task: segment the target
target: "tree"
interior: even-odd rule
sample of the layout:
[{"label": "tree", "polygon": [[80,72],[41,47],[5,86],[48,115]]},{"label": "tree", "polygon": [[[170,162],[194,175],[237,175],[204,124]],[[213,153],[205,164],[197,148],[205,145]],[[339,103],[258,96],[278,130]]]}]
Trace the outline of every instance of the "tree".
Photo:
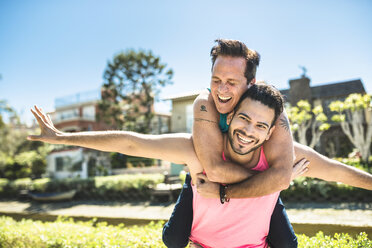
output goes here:
[{"label": "tree", "polygon": [[[305,100],[300,100],[297,105],[292,107],[290,106],[287,110],[288,116],[290,120],[291,124],[291,128],[293,132],[295,140],[302,144],[307,145],[312,148],[315,147],[324,131],[329,130],[330,126],[327,122],[327,116],[323,113],[323,109],[321,105],[317,106],[312,109],[310,103]],[[307,133],[310,128],[311,132],[311,140],[309,143],[307,137]]]},{"label": "tree", "polygon": [[131,49],[115,55],[112,61],[108,63],[107,67],[104,73],[104,82],[101,93],[103,98],[99,103],[98,120],[102,120],[108,124],[117,128],[145,133],[152,131],[150,126],[153,115],[153,106],[155,98],[159,95],[160,88],[172,83],[171,80],[174,72],[170,69],[166,69],[166,64],[161,63],[159,57],[153,55],[151,51],[136,51]]},{"label": "tree", "polygon": [[351,94],[343,101],[337,101],[331,102],[329,106],[330,110],[336,112],[336,114],[332,116],[332,121],[339,122],[343,131],[352,143],[358,150],[361,154],[362,160],[368,163],[368,159],[370,154],[370,150],[372,137],[372,110],[371,95],[367,94],[364,95],[360,94]]},{"label": "tree", "polygon": [[0,129],[0,177],[5,177],[9,179],[15,179],[25,177],[34,177],[32,178],[40,177],[45,172],[46,166],[46,161],[45,157],[52,148],[52,145],[41,142],[34,142],[26,140],[29,130],[26,129],[24,124],[21,123],[19,117],[14,109],[7,104],[6,101],[0,101],[0,117],[2,113],[7,113],[10,115],[9,122],[5,122],[0,118],[1,124]]},{"label": "tree", "polygon": [[15,113],[14,109],[7,104],[6,100],[0,100],[0,128],[2,128],[4,126],[3,113],[6,113],[15,115]]}]

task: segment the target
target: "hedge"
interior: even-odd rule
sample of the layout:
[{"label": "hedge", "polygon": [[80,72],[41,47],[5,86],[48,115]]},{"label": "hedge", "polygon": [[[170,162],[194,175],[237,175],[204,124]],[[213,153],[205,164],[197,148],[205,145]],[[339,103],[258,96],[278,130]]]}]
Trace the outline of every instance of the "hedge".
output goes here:
[{"label": "hedge", "polygon": [[[0,178],[0,197],[9,198],[14,198],[22,190],[28,189],[37,192],[61,192],[73,189],[77,189],[76,199],[122,200],[148,200],[151,193],[151,188],[164,180],[164,176],[160,174],[139,174],[135,175],[123,175],[99,177],[94,177],[86,179],[75,178],[71,179],[53,180],[47,178],[32,180],[27,178],[11,181]],[[372,202],[372,195],[371,191],[336,183],[332,183],[310,178],[298,178],[293,181],[288,189],[281,192],[281,197],[286,202],[297,201],[342,202]],[[339,158],[340,161],[371,173],[372,168],[368,168],[356,159],[347,159]],[[180,178],[184,179],[185,175],[181,173]]]},{"label": "hedge", "polygon": [[[138,226],[126,227],[122,224],[116,226],[108,225],[105,223],[97,223],[93,220],[88,222],[75,222],[71,219],[60,218],[53,222],[46,222],[27,220],[23,220],[18,222],[9,217],[0,217],[0,247],[4,248],[45,247],[55,248],[74,247],[151,247],[155,248],[164,247],[161,238],[161,233],[164,222],[153,222],[144,226]],[[326,248],[336,247],[343,248],[372,247],[372,242],[364,232],[355,237],[351,237],[347,234],[336,234],[332,237],[319,232],[313,237],[308,237],[304,235],[298,235],[299,244],[299,248]]]},{"label": "hedge", "polygon": [[302,177],[303,178],[298,178],[291,182],[291,184],[289,188],[281,192],[280,196],[285,202],[292,201],[307,201],[330,202],[372,202],[372,195],[371,191],[342,184],[341,183],[327,182],[322,180]]},{"label": "hedge", "polygon": [[164,175],[160,174],[139,174],[135,175],[120,175],[90,178],[86,179],[75,178],[55,180],[52,180],[48,178],[38,179],[32,181],[29,179],[20,179],[12,181],[4,179],[0,179],[0,197],[13,197],[17,195],[20,190],[28,190],[41,193],[48,192],[62,192],[74,189],[77,190],[76,198],[85,199],[93,199],[98,198],[103,199],[114,200],[118,198],[123,198],[137,200],[146,200],[150,197],[151,189],[157,184],[164,181]]}]

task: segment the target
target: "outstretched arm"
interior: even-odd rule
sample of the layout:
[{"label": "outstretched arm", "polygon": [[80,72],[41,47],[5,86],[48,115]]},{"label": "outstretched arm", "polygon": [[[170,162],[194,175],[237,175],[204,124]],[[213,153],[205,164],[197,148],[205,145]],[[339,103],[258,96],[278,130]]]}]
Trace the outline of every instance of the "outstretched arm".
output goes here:
[{"label": "outstretched arm", "polygon": [[193,108],[194,119],[193,128],[193,140],[196,154],[199,159],[201,164],[206,172],[208,179],[214,182],[225,183],[232,183],[241,181],[251,176],[253,174],[249,170],[237,164],[236,164],[222,160],[223,144],[223,137],[218,125],[219,119],[219,114],[216,109],[211,95],[206,91],[205,93],[201,93],[195,100]]},{"label": "outstretched arm", "polygon": [[[297,162],[295,164],[292,170],[292,180],[298,176],[311,177],[333,182],[340,182],[348,185],[365,189],[372,190],[372,175],[359,169],[328,158],[324,156],[307,146],[294,142],[294,148]],[[219,184],[209,181],[205,176],[200,174],[197,180],[197,190],[203,197],[210,198],[219,198]],[[234,185],[229,185],[226,191],[229,198],[240,198],[249,197],[249,195],[245,193],[246,188],[244,182],[233,184]]]},{"label": "outstretched arm", "polygon": [[367,189],[372,191],[372,175],[368,173],[351,166],[342,163],[324,156],[309,147],[300,144],[295,142],[294,145],[296,158],[301,158],[306,157],[310,162],[308,171],[302,176],[313,177],[321,179],[326,181],[339,182],[352,186]]},{"label": "outstretched arm", "polygon": [[[66,133],[55,128],[49,116],[45,115],[42,110],[35,106],[35,109],[31,110],[37,121],[41,130],[41,135],[32,135],[28,137],[29,140],[40,141],[56,144],[62,144],[80,146],[97,150],[123,153],[128,155],[160,159],[180,164],[188,164],[195,157],[196,158],[190,134],[175,134],[153,135],[148,135],[124,131],[105,131]],[[190,168],[191,172],[195,168]]]}]

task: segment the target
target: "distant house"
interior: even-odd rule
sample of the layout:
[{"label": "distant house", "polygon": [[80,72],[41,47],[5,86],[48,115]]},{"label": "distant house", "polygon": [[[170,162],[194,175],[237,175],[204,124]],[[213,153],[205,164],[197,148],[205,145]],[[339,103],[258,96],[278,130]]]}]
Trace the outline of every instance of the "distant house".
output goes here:
[{"label": "distant house", "polygon": [[164,100],[172,100],[172,112],[170,126],[170,132],[174,133],[181,132],[185,132],[192,133],[193,113],[193,103],[196,98],[202,91],[202,90],[195,91],[179,94],[165,98]]},{"label": "distant house", "polygon": [[[47,156],[47,175],[54,178],[78,177],[83,178],[90,176],[111,174],[115,173],[115,169],[112,169],[109,161],[108,154],[90,149],[72,146],[60,146]],[[103,122],[96,121],[96,114],[98,110],[97,104],[100,99],[100,91],[90,91],[88,92],[83,92],[61,98],[55,99],[55,111],[49,113],[56,128],[62,131],[67,132],[93,131],[106,130],[112,130],[113,128]],[[152,123],[152,134],[165,133],[169,132],[170,118],[170,114],[166,113],[155,113]]]},{"label": "distant house", "polygon": [[366,94],[362,81],[359,79],[346,81],[342,82],[330,83],[318,86],[310,87],[310,80],[307,76],[296,79],[290,80],[289,81],[290,88],[288,89],[280,90],[285,97],[287,102],[294,106],[299,100],[307,100],[315,106],[321,104],[327,117],[332,117],[329,108],[328,110],[328,106],[332,101],[339,100],[343,100],[350,94],[355,93]]},{"label": "distant house", "polygon": [[[310,79],[305,76],[299,77],[301,78],[289,80],[289,89],[280,90],[285,97],[286,101],[294,105],[300,100],[303,99],[307,100],[315,106],[320,104],[323,106],[324,112],[330,120],[332,114],[328,108],[328,106],[332,101],[339,100],[344,100],[350,93],[366,93],[362,81],[359,79],[332,83],[328,83],[317,86],[310,86]],[[194,99],[199,95],[201,91],[196,91],[177,95],[166,98],[166,100],[171,100],[172,102],[171,132],[192,132],[193,115],[192,106]],[[329,155],[330,157],[348,154],[351,150],[351,144],[340,128],[339,124],[333,123],[330,129],[321,136],[320,144],[316,148],[320,153]]]},{"label": "distant house", "polygon": [[105,123],[96,121],[97,103],[100,99],[99,91],[89,91],[87,92],[83,92],[61,98],[57,98],[55,101],[55,111],[50,114],[52,118],[53,122],[57,129],[68,132],[88,131],[105,130],[110,129],[110,126],[106,125]]},{"label": "distant house", "polygon": [[[99,91],[88,91],[69,96],[55,99],[55,111],[49,113],[56,128],[62,131],[67,132],[94,131],[111,129],[104,122],[96,122],[97,102],[100,98]],[[106,174],[110,172],[110,168],[106,156],[102,153],[84,148],[72,146],[59,146],[47,156],[47,176],[55,178],[62,178],[75,177],[86,178],[101,171],[106,170]],[[88,168],[88,164],[95,167],[97,159],[102,162],[98,165],[102,167],[101,170],[96,171],[96,169]]]},{"label": "distant house", "polygon": [[324,112],[328,118],[331,128],[323,133],[319,143],[316,147],[316,150],[331,157],[340,156],[344,156],[351,152],[352,148],[351,143],[344,134],[339,124],[331,122],[331,118],[333,114],[328,107],[331,102],[338,100],[344,100],[349,94],[356,93],[365,94],[366,92],[362,82],[360,79],[325,84],[317,86],[310,86],[310,78],[303,76],[297,79],[289,80],[290,89],[281,90],[281,92],[285,97],[287,102],[288,102],[293,106],[300,100],[307,100],[314,106],[322,105]]}]

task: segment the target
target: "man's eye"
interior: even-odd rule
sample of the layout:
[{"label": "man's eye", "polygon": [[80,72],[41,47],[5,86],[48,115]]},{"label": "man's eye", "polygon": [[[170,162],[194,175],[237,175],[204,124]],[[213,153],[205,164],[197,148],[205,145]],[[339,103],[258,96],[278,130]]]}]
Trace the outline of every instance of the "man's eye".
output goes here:
[{"label": "man's eye", "polygon": [[264,129],[262,130],[266,129],[266,126],[264,125],[258,125],[256,126],[260,129]]}]

